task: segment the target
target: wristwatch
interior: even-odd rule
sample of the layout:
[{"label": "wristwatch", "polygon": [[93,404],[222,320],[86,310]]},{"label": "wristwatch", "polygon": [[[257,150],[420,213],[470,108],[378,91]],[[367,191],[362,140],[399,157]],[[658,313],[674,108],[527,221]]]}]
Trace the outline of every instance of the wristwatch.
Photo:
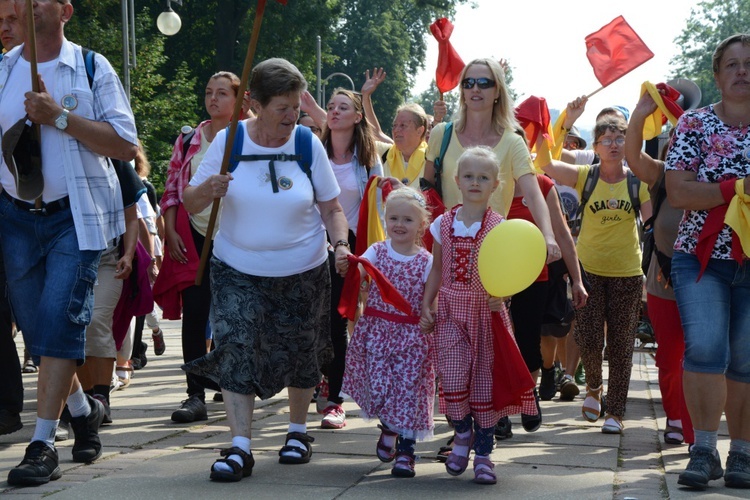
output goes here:
[{"label": "wristwatch", "polygon": [[56,128],[60,130],[64,130],[67,128],[68,124],[68,116],[69,112],[67,109],[63,109],[62,113],[56,118],[54,123],[55,123]]}]

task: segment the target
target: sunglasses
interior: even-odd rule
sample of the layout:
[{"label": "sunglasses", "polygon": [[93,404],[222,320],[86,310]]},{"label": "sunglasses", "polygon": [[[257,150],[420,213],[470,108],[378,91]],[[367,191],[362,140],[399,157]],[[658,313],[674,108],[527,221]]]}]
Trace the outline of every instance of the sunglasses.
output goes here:
[{"label": "sunglasses", "polygon": [[482,77],[480,78],[465,78],[461,83],[462,88],[467,89],[472,89],[476,85],[481,89],[486,89],[495,87],[496,83],[493,79]]}]

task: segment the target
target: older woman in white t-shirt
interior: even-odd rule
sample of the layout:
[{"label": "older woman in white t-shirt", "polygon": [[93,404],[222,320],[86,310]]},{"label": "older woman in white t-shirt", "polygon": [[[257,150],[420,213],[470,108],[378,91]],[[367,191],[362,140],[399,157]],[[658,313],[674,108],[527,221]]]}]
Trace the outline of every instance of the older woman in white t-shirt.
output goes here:
[{"label": "older woman in white t-shirt", "polygon": [[241,155],[265,155],[266,159],[241,160],[232,173],[219,174],[227,139],[225,131],[219,132],[184,193],[185,208],[191,212],[203,211],[216,198],[223,198],[221,227],[215,238],[211,268],[212,307],[211,318],[216,350],[184,366],[186,370],[216,379],[221,387],[233,438],[231,445],[211,467],[211,480],[238,481],[252,473],[251,430],[255,396],[266,400],[287,387],[290,401],[290,422],[286,441],[279,454],[281,463],[296,464],[310,462],[312,437],[307,434],[306,419],[310,400],[320,376],[320,367],[330,353],[329,321],[330,307],[330,281],[326,229],[332,238],[338,273],[346,273],[349,250],[346,218],[337,197],[341,192],[321,142],[312,136],[312,162],[309,177],[297,161],[285,159],[283,155],[304,154],[295,147],[300,98],[307,85],[300,71],[285,59],[269,59],[255,66],[249,81],[250,101],[257,118],[240,121],[236,141],[242,140]]}]

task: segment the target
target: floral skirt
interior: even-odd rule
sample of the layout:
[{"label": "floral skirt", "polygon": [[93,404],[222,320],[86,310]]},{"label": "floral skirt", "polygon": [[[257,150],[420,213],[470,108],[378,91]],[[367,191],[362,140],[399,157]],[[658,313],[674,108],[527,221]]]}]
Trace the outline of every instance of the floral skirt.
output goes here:
[{"label": "floral skirt", "polygon": [[216,348],[206,355],[182,366],[183,370],[215,380],[222,389],[241,394],[254,394],[263,399],[270,398],[287,387],[312,388],[320,381],[320,367],[332,357],[329,329],[330,317],[330,276],[327,262],[309,271],[286,277],[261,277],[244,274],[212,257],[210,273],[212,296],[212,308],[210,318]]}]

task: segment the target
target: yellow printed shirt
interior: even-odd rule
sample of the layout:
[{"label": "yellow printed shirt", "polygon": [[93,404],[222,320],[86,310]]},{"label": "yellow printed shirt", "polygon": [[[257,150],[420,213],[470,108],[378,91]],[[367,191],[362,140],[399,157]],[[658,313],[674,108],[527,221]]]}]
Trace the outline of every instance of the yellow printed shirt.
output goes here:
[{"label": "yellow printed shirt", "polygon": [[[636,217],[627,188],[627,178],[613,184],[608,183],[599,178],[583,212],[581,231],[577,243],[578,256],[586,272],[606,277],[629,277],[642,275],[641,264],[641,251]],[[590,166],[583,165],[579,167],[576,190],[581,197]],[[650,200],[647,184],[640,182],[639,197],[641,205]]]},{"label": "yellow printed shirt", "polygon": [[[526,174],[535,174],[530,154],[522,138],[512,131],[505,130],[499,142],[492,149],[500,160],[500,174],[501,186],[493,193],[490,203],[491,208],[496,212],[506,217],[512,203],[516,179]],[[443,161],[442,188],[444,205],[449,209],[458,204],[462,203],[462,197],[455,180],[458,159],[465,149],[458,140],[454,123],[451,139]],[[446,123],[440,123],[431,132],[428,150],[426,156],[426,161],[433,161],[440,153]]]}]

